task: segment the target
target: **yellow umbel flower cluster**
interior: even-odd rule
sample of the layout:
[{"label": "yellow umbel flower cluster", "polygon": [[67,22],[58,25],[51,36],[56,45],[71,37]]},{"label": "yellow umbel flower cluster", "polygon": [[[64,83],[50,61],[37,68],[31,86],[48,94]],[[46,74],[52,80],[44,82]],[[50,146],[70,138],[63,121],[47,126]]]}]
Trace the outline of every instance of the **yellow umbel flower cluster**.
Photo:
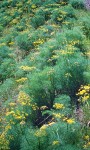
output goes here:
[{"label": "yellow umbel flower cluster", "polygon": [[82,95],[86,93],[86,90],[81,90],[78,94],[78,95]]},{"label": "yellow umbel flower cluster", "polygon": [[18,83],[23,83],[28,79],[24,77],[21,78],[15,81]]},{"label": "yellow umbel flower cluster", "polygon": [[58,119],[59,119],[63,116],[59,113],[53,113],[53,116]]},{"label": "yellow umbel flower cluster", "polygon": [[75,123],[74,119],[67,119],[67,123],[70,124],[71,124]]},{"label": "yellow umbel flower cluster", "polygon": [[38,107],[36,103],[32,104],[31,105],[32,108],[35,112],[38,108]]},{"label": "yellow umbel flower cluster", "polygon": [[25,123],[25,121],[23,119],[20,123],[20,125],[24,125]]},{"label": "yellow umbel flower cluster", "polygon": [[16,106],[16,103],[12,102],[8,104],[10,105],[8,106],[12,107]]},{"label": "yellow umbel flower cluster", "polygon": [[35,9],[37,7],[34,3],[31,7],[33,9]]},{"label": "yellow umbel flower cluster", "polygon": [[9,43],[10,46],[15,44],[13,41]]},{"label": "yellow umbel flower cluster", "polygon": [[55,122],[51,122],[47,124],[45,124],[40,128],[41,132],[42,130],[46,130],[49,126],[51,126],[55,124]]},{"label": "yellow umbel flower cluster", "polygon": [[47,73],[47,75],[50,75],[54,73],[55,72],[53,68],[51,68]]},{"label": "yellow umbel flower cluster", "polygon": [[8,111],[7,113],[6,111],[6,116],[12,115],[16,112],[12,111]]},{"label": "yellow umbel flower cluster", "polygon": [[64,117],[63,120],[64,121],[69,124],[71,124],[75,123],[75,120],[73,118],[69,118],[69,119],[66,117]]},{"label": "yellow umbel flower cluster", "polygon": [[84,149],[86,149],[90,147],[90,136],[89,135],[85,135],[84,137],[85,143],[83,146]]},{"label": "yellow umbel flower cluster", "polygon": [[13,119],[20,120],[25,120],[25,119],[28,115],[28,114],[23,112],[19,110],[17,110],[11,111],[13,110],[6,112],[6,116],[12,116],[12,119],[10,120],[10,124],[14,124]]},{"label": "yellow umbel flower cluster", "polygon": [[87,135],[83,138],[86,140],[89,140],[90,136],[89,138],[89,135]]},{"label": "yellow umbel flower cluster", "polygon": [[9,140],[6,139],[6,133],[4,131],[0,136],[0,149],[5,150],[9,150]]},{"label": "yellow umbel flower cluster", "polygon": [[67,73],[66,72],[65,77],[71,77],[73,76],[69,73]]},{"label": "yellow umbel flower cluster", "polygon": [[20,66],[19,68],[25,71],[31,71],[35,69],[36,67],[23,66]]},{"label": "yellow umbel flower cluster", "polygon": [[5,46],[7,44],[5,43],[0,43],[0,47]]},{"label": "yellow umbel flower cluster", "polygon": [[[6,122],[8,123],[4,122],[5,124],[0,126],[1,127],[0,130],[1,128],[0,137],[0,150],[10,150],[9,145],[10,138],[11,139],[13,139],[13,135],[9,135],[7,136],[8,131],[12,128],[11,127],[10,122]],[[4,121],[5,121],[5,120],[4,119]],[[2,124],[2,123],[1,122],[1,124]]]},{"label": "yellow umbel flower cluster", "polygon": [[37,41],[33,42],[34,46],[37,46],[44,43],[44,39],[38,39]]},{"label": "yellow umbel flower cluster", "polygon": [[60,109],[64,108],[64,105],[59,103],[56,103],[52,106],[56,109]]},{"label": "yellow umbel flower cluster", "polygon": [[82,147],[85,149],[90,148],[90,142],[88,142]]},{"label": "yellow umbel flower cluster", "polygon": [[60,142],[58,140],[54,140],[56,141],[53,141],[52,145],[58,145]]},{"label": "yellow umbel flower cluster", "polygon": [[51,126],[55,124],[54,120],[53,122],[49,122],[48,125]]},{"label": "yellow umbel flower cluster", "polygon": [[41,130],[45,130],[48,126],[49,125],[45,124],[39,129]]},{"label": "yellow umbel flower cluster", "polygon": [[18,19],[13,19],[10,23],[11,25],[16,24],[18,23]]},{"label": "yellow umbel flower cluster", "polygon": [[18,100],[17,100],[20,104],[24,106],[27,105],[29,106],[30,104],[30,99],[29,95],[22,91],[20,91],[18,96]]},{"label": "yellow umbel flower cluster", "polygon": [[49,108],[46,106],[42,106],[41,105],[40,110],[47,110]]},{"label": "yellow umbel flower cluster", "polygon": [[86,85],[84,86],[82,85],[79,90],[77,94],[75,95],[79,96],[78,102],[79,101],[85,102],[90,99],[90,85]]}]

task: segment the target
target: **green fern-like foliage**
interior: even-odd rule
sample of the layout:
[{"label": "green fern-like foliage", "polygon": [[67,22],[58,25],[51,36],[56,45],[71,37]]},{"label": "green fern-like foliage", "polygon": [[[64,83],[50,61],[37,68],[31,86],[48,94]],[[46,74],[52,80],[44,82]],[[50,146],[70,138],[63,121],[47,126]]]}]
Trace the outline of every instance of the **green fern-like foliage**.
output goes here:
[{"label": "green fern-like foliage", "polygon": [[0,105],[1,111],[0,115],[1,119],[0,120],[0,150],[79,150],[90,149],[90,133],[89,129],[90,123],[89,117],[90,103],[90,58],[90,20],[90,12],[85,7],[85,2],[81,0],[24,0],[4,0],[0,2]]}]

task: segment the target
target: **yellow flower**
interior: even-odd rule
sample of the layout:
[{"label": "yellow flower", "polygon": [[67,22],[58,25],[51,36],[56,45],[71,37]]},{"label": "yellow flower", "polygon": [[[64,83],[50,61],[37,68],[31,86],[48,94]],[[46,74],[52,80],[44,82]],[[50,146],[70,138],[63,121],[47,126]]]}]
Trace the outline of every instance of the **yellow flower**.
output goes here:
[{"label": "yellow flower", "polygon": [[60,143],[57,139],[56,141],[53,141],[52,145],[58,145]]},{"label": "yellow flower", "polygon": [[33,110],[37,110],[38,108],[39,107],[35,104],[31,105],[31,106]]},{"label": "yellow flower", "polygon": [[66,55],[68,53],[64,50],[62,50],[61,53],[62,55]]},{"label": "yellow flower", "polygon": [[86,93],[86,90],[83,90],[79,92],[79,95],[82,95]]},{"label": "yellow flower", "polygon": [[47,124],[50,126],[53,126],[51,125],[55,124],[55,122],[51,122]]},{"label": "yellow flower", "polygon": [[15,114],[14,113],[14,111],[9,111],[11,112],[7,112],[6,115],[7,116]]},{"label": "yellow flower", "polygon": [[87,147],[86,143],[84,146],[83,144],[83,148],[86,149]]},{"label": "yellow flower", "polygon": [[44,125],[39,129],[41,130],[45,130],[48,126],[49,125]]},{"label": "yellow flower", "polygon": [[45,110],[49,108],[46,106],[42,106],[41,105],[40,110]]},{"label": "yellow flower", "polygon": [[88,94],[86,97],[85,95],[82,99],[83,102],[88,100],[89,98]]},{"label": "yellow flower", "polygon": [[22,83],[26,81],[28,79],[24,77],[21,78],[15,81],[18,83]]},{"label": "yellow flower", "polygon": [[18,19],[13,19],[10,23],[10,24],[14,25],[12,24],[17,24],[18,23]]},{"label": "yellow flower", "polygon": [[38,39],[37,41],[33,42],[34,46],[37,46],[44,43],[44,40],[42,39]]},{"label": "yellow flower", "polygon": [[59,103],[56,103],[52,106],[56,109],[59,109],[64,108],[64,105]]},{"label": "yellow flower", "polygon": [[90,142],[88,142],[82,147],[85,149],[89,148],[90,146]]},{"label": "yellow flower", "polygon": [[67,119],[67,117],[65,117],[64,116],[63,121],[66,121]]},{"label": "yellow flower", "polygon": [[89,140],[89,135],[87,135],[83,138],[86,140]]},{"label": "yellow flower", "polygon": [[86,84],[84,87],[85,90],[89,90],[90,88],[89,84],[88,87]]},{"label": "yellow flower", "polygon": [[90,146],[90,142],[88,142],[87,145]]},{"label": "yellow flower", "polygon": [[22,91],[20,91],[18,97],[18,102],[22,105],[30,105],[30,99],[29,95]]},{"label": "yellow flower", "polygon": [[6,137],[6,135],[5,130],[4,132],[0,134],[0,149],[5,150],[9,150],[9,141]]},{"label": "yellow flower", "polygon": [[53,74],[54,73],[54,69],[52,68],[46,73],[49,75]]},{"label": "yellow flower", "polygon": [[54,117],[57,118],[61,118],[62,117],[60,113],[53,113]]},{"label": "yellow flower", "polygon": [[60,56],[57,55],[54,55],[50,58],[55,59],[56,59]]},{"label": "yellow flower", "polygon": [[70,24],[70,22],[66,21],[64,21],[63,24]]},{"label": "yellow flower", "polygon": [[22,120],[20,123],[20,125],[24,125],[25,123],[26,122]]},{"label": "yellow flower", "polygon": [[84,85],[86,86],[81,85],[81,88],[80,88],[78,93],[76,95],[80,96],[79,100],[83,102],[84,102],[90,99],[90,92],[89,94],[90,89],[90,85]]},{"label": "yellow flower", "polygon": [[14,42],[10,42],[9,45],[14,45]]},{"label": "yellow flower", "polygon": [[24,66],[20,66],[19,68],[25,71],[31,71],[37,68],[35,67]]},{"label": "yellow flower", "polygon": [[67,123],[70,124],[71,124],[75,123],[74,119],[67,119]]},{"label": "yellow flower", "polygon": [[68,13],[64,11],[60,11],[60,13],[63,13],[61,14],[66,15]]},{"label": "yellow flower", "polygon": [[57,16],[57,20],[60,21],[63,19],[59,17],[58,18]]},{"label": "yellow flower", "polygon": [[1,47],[6,45],[6,43],[1,43],[0,46]]},{"label": "yellow flower", "polygon": [[21,117],[23,116],[15,116],[15,119],[19,119],[18,120],[23,118]]},{"label": "yellow flower", "polygon": [[31,7],[33,9],[35,9],[37,7],[34,3]]},{"label": "yellow flower", "polygon": [[16,106],[16,103],[12,102],[13,103],[9,103],[9,104],[11,107]]},{"label": "yellow flower", "polygon": [[71,77],[73,76],[69,73],[67,73],[66,72],[65,77]]}]

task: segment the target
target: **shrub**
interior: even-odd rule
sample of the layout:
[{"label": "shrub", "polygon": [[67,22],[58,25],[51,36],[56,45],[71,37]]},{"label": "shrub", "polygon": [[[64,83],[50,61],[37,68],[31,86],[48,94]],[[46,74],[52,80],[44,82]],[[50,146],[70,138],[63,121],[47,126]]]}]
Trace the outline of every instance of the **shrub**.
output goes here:
[{"label": "shrub", "polygon": [[54,22],[58,23],[62,23],[62,22],[65,18],[67,13],[66,12],[61,10],[60,12],[60,9],[56,9],[58,10],[54,10],[52,13],[51,18]]},{"label": "shrub", "polygon": [[75,12],[73,8],[73,7],[70,6],[72,5],[68,5],[60,8],[58,8],[52,11],[51,20],[55,21],[57,23],[63,23],[61,22],[65,21],[65,19],[70,18],[77,18],[75,16]]},{"label": "shrub", "polygon": [[10,17],[12,16],[7,16],[7,14],[3,13],[5,14],[1,14],[0,21],[0,22],[3,26],[4,27],[8,25],[12,18]]},{"label": "shrub", "polygon": [[85,34],[89,39],[90,37],[90,17],[88,16],[86,17],[84,17],[79,20],[82,22],[82,28]]},{"label": "shrub", "polygon": [[45,23],[45,18],[41,15],[42,16],[38,15],[35,15],[35,16],[31,18],[31,25],[35,28],[37,28]]},{"label": "shrub", "polygon": [[83,9],[84,7],[84,0],[69,0],[70,4],[76,9]]},{"label": "shrub", "polygon": [[[13,59],[9,58],[5,58],[2,63],[0,67],[0,75],[1,81],[5,80],[6,78],[13,77],[14,76],[15,66],[15,61]],[[8,65],[8,69],[7,67]]]},{"label": "shrub", "polygon": [[[49,105],[47,106],[52,107],[54,98],[55,97],[53,81],[53,70],[52,68],[48,68],[48,67],[42,71],[35,73],[37,72],[33,73],[33,76],[30,75],[32,74],[28,75],[28,77],[30,82],[29,83],[29,84],[28,90],[29,94],[32,95],[32,96],[39,107],[43,105]],[[33,88],[29,88],[29,87],[31,87]],[[50,71],[50,75],[49,73]],[[52,77],[49,77],[50,76]]]},{"label": "shrub", "polygon": [[6,43],[1,43],[0,52],[0,63],[3,62],[3,59],[9,57],[8,53],[9,55],[9,48],[6,46],[4,46],[2,45]]},{"label": "shrub", "polygon": [[21,34],[16,37],[16,42],[20,49],[25,51],[29,51],[32,47],[33,49],[33,44],[31,42],[29,38],[28,33],[23,33],[25,34]]},{"label": "shrub", "polygon": [[[12,43],[14,44],[14,37],[18,34],[15,32],[14,31],[12,35],[12,33],[10,34],[11,33],[7,34],[7,35],[4,39],[5,42],[7,46],[10,46],[10,43]],[[11,44],[11,45],[12,45],[13,44]]]},{"label": "shrub", "polygon": [[0,96],[2,100],[7,101],[5,100],[10,100],[10,98],[11,90],[14,89],[15,85],[16,87],[15,82],[13,78],[7,78],[0,87]]},{"label": "shrub", "polygon": [[[84,84],[84,79],[83,74],[85,70],[87,63],[85,66],[85,60],[83,56],[79,53],[75,53],[74,55],[73,53],[73,57],[71,56],[66,56],[66,59],[64,55],[64,57],[60,57],[57,62],[57,64],[55,68],[56,72],[55,70],[56,73],[55,74],[56,81],[55,79],[55,85],[57,90],[63,91],[63,92],[68,94],[69,96],[73,97],[78,89],[83,82]],[[84,62],[84,67],[83,65]]]},{"label": "shrub", "polygon": [[[31,128],[27,128],[24,133],[24,135],[22,135],[20,146],[20,150],[30,150],[28,149],[32,150],[36,150],[39,149],[39,139],[36,135],[35,137],[35,130]],[[31,145],[31,143],[32,143],[32,144]]]},{"label": "shrub", "polygon": [[75,11],[73,7],[69,4],[62,9],[67,13],[66,17],[75,18],[76,18],[75,13]]},{"label": "shrub", "polygon": [[71,43],[72,44],[71,40],[72,41],[74,42],[77,41],[76,44],[73,45],[81,50],[80,51],[84,52],[83,51],[83,41],[85,37],[85,36],[82,31],[79,27],[75,27],[70,30],[65,30],[60,33],[62,34],[58,33],[57,33],[56,37],[57,41],[57,44],[60,45],[61,49],[62,48],[64,47],[62,46],[66,44],[67,46],[67,43]]},{"label": "shrub", "polygon": [[81,40],[82,42],[85,37],[82,31],[82,29],[81,31],[79,27],[73,27],[75,28],[71,28],[73,29],[71,30],[66,31],[66,37],[68,41],[71,40],[75,40],[73,41],[79,40],[80,41]]},{"label": "shrub", "polygon": [[71,98],[67,95],[62,94],[60,95],[57,93],[58,94],[54,101],[56,103],[60,103],[64,105],[65,109],[63,111],[62,109],[62,114],[66,115],[64,116],[69,116],[71,113],[71,108],[70,110],[71,105],[70,107],[71,103]]}]

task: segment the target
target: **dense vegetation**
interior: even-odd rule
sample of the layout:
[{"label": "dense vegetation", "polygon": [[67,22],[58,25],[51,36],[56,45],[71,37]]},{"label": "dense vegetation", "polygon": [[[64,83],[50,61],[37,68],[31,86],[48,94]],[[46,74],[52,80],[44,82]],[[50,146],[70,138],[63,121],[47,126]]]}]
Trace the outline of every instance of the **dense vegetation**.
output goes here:
[{"label": "dense vegetation", "polygon": [[81,150],[90,150],[90,78],[90,0],[1,0],[0,3],[0,92],[1,116],[0,123],[1,127],[0,132],[1,132],[0,139],[0,150]]}]

